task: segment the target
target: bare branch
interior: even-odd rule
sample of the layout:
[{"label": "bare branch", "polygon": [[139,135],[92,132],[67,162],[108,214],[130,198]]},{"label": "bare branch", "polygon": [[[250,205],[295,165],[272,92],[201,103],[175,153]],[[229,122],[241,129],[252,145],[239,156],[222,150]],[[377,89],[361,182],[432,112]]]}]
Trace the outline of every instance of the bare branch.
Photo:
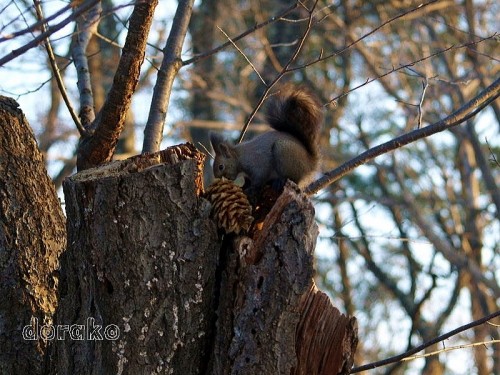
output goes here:
[{"label": "bare branch", "polygon": [[159,71],[157,80],[154,89],[152,101],[148,118],[144,133],[143,153],[158,151],[161,143],[164,124],[174,80],[178,72],[183,65],[181,58],[182,48],[187,31],[192,12],[194,0],[180,0],[174,18],[169,36],[164,51],[164,57]]},{"label": "bare branch", "polygon": [[[299,2],[295,2],[293,5],[287,8],[283,11],[277,15],[259,24],[257,24],[253,27],[245,31],[239,35],[230,39],[234,42],[238,41],[260,29],[282,19],[284,17],[299,6]],[[216,53],[231,45],[231,42],[227,42],[211,50],[197,55],[189,59],[182,62],[183,66],[191,64],[215,54]]]},{"label": "bare branch", "polygon": [[500,344],[500,340],[488,340],[490,341],[477,342],[469,344],[458,345],[444,348],[439,350],[419,355],[416,355],[404,358],[400,361],[409,361],[421,358],[425,358],[428,357],[455,350],[475,347],[476,346],[483,346],[489,344]]},{"label": "bare branch", "polygon": [[500,310],[482,318],[474,321],[466,325],[464,325],[444,334],[437,337],[404,353],[376,362],[361,366],[353,368],[350,373],[352,374],[372,369],[401,361],[406,358],[412,355],[421,351],[426,348],[449,338],[462,332],[472,328],[483,324],[496,317],[500,316]]},{"label": "bare branch", "polygon": [[306,29],[304,33],[300,39],[294,52],[279,74],[275,78],[266,88],[259,101],[253,110],[250,114],[239,136],[238,143],[241,143],[244,137],[250,123],[267,98],[271,89],[273,88],[282,77],[294,69],[290,68],[291,64],[295,61],[301,51],[308,36],[312,28],[314,11],[317,5],[318,0],[316,0],[314,4],[311,9],[307,9],[304,5],[304,8],[309,12],[308,23]]},{"label": "bare branch", "polygon": [[74,10],[73,14],[54,26],[48,28],[47,32],[43,32],[35,38],[23,46],[17,49],[13,50],[9,53],[1,58],[0,59],[0,66],[2,66],[8,62],[16,58],[31,49],[37,46],[45,40],[49,36],[65,27],[77,17],[86,12],[98,3],[101,0],[88,0]]},{"label": "bare branch", "polygon": [[445,118],[431,125],[412,131],[380,145],[374,147],[366,151],[338,167],[326,173],[319,179],[310,184],[305,190],[308,195],[313,194],[344,176],[357,167],[378,156],[394,150],[408,144],[450,128],[459,124],[474,116],[500,96],[500,77],[486,89],[481,92],[474,98],[457,110]]},{"label": "bare branch", "polygon": [[253,64],[240,48],[238,47],[234,41],[232,41],[230,37],[218,26],[217,27],[225,36],[231,43],[238,52],[240,53],[257,75],[264,85],[266,85],[266,82]]},{"label": "bare branch", "polygon": [[[72,118],[81,136],[85,135],[85,130],[80,121],[70,101],[55,57],[49,37],[48,36],[44,44],[47,52],[52,71],[61,95]],[[40,0],[34,0],[35,9],[39,20],[42,21],[44,20],[43,13]],[[47,24],[44,22],[41,27],[42,27],[42,32],[47,32]]]},{"label": "bare branch", "polygon": [[88,12],[82,14],[76,18],[77,22],[77,31],[73,40],[72,54],[77,74],[78,80],[77,84],[80,96],[80,118],[84,128],[88,128],[95,118],[94,102],[91,83],[90,74],[86,52],[87,47],[91,37],[97,30],[98,23],[102,9],[100,1],[96,5],[90,8]]},{"label": "bare branch", "polygon": [[[381,79],[393,73],[413,66],[416,64],[437,56],[449,51],[456,49],[467,48],[487,40],[494,39],[499,36],[497,32],[489,36],[473,42],[469,42],[459,45],[453,45],[446,48],[423,57],[419,59],[406,64],[395,67],[385,73],[378,76],[374,78],[367,78],[364,83],[354,87],[331,99],[327,104],[332,103],[342,98],[352,92],[368,84]],[[295,68],[296,69],[302,69],[306,66]]]},{"label": "bare branch", "polygon": [[116,144],[124,125],[126,115],[130,106],[132,95],[136,89],[140,74],[140,69],[144,59],[148,35],[151,28],[154,12],[159,0],[151,0],[142,2],[137,2],[130,18],[130,26],[122,53],[112,85],[102,109],[92,125],[92,134],[82,140],[78,148],[77,164],[78,170],[94,167],[110,160],[114,152]]}]

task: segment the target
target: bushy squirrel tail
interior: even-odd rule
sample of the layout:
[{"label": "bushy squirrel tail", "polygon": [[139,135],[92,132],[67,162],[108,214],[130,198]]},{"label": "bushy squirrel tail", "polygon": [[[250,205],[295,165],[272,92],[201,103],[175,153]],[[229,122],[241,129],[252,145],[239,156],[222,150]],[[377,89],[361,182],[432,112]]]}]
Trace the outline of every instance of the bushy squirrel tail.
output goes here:
[{"label": "bushy squirrel tail", "polygon": [[305,88],[291,85],[285,85],[280,88],[279,92],[272,96],[269,101],[266,114],[269,125],[276,130],[290,134],[299,140],[313,157],[317,157],[319,150],[318,140],[323,114],[322,107],[315,95]]}]

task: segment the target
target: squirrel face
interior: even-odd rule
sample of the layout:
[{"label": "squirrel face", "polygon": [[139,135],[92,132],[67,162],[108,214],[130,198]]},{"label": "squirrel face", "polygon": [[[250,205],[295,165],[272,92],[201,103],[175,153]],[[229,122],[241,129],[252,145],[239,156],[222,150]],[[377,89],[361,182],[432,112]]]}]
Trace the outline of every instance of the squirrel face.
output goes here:
[{"label": "squirrel face", "polygon": [[224,140],[220,135],[215,133],[211,133],[210,136],[211,144],[215,151],[216,155],[214,161],[213,167],[214,177],[219,178],[224,177],[233,180],[237,177],[238,173],[238,160],[236,150],[235,152],[234,147]]}]

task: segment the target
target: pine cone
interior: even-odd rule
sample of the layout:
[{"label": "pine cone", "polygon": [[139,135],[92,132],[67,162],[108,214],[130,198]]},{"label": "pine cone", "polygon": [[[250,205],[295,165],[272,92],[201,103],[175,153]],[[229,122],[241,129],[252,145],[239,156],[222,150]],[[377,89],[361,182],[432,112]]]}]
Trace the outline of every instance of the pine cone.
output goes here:
[{"label": "pine cone", "polygon": [[253,221],[252,212],[252,208],[248,200],[247,196],[243,193],[242,188],[234,184],[233,181],[223,178],[219,179],[215,179],[213,183],[209,186],[205,194],[206,198],[213,204],[212,214],[216,221],[219,227],[223,229],[226,233],[234,233],[238,234],[242,231],[248,231]]}]

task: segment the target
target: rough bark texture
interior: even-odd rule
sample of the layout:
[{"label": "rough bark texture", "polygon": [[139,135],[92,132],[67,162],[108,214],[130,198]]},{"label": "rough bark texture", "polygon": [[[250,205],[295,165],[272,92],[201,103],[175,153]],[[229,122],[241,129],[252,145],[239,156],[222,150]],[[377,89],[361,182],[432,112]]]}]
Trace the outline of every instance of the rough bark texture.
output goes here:
[{"label": "rough bark texture", "polygon": [[[0,96],[0,374],[40,374],[45,345],[42,340],[35,339],[39,332],[36,327],[40,328],[45,324],[50,325],[52,317],[57,305],[56,297],[58,258],[66,245],[65,219],[54,186],[47,174],[42,156],[37,146],[34,135],[17,103],[11,99]],[[34,340],[23,339],[23,332],[26,337]]]},{"label": "rough bark texture", "polygon": [[163,136],[163,129],[170,102],[170,97],[175,79],[179,71],[183,66],[181,54],[188,28],[189,22],[193,9],[194,0],[178,0],[177,8],[172,23],[167,42],[163,50],[163,58],[154,87],[148,119],[144,131],[143,153],[159,151]]},{"label": "rough bark texture", "polygon": [[[222,248],[214,224],[210,218],[210,204],[202,198],[202,155],[187,145],[168,149],[157,154],[148,154],[79,173],[66,181],[64,187],[68,220],[68,248],[61,259],[60,301],[55,324],[66,327],[64,340],[54,341],[46,362],[48,374],[334,374],[346,373],[351,366],[357,338],[355,320],[341,315],[331,304],[327,296],[316,290],[313,281],[313,254],[317,233],[312,203],[290,183],[276,201],[269,200],[271,211],[266,215],[262,207],[256,212],[257,222],[250,236],[225,236]],[[84,340],[75,340],[80,334]]]},{"label": "rough bark texture", "polygon": [[226,256],[227,264],[222,274],[221,295],[218,313],[217,330],[212,366],[212,374],[288,374],[296,364],[295,351],[295,329],[300,319],[298,307],[298,302],[312,280],[312,259],[317,230],[314,220],[314,210],[309,201],[303,198],[298,200],[295,191],[287,190],[280,197],[263,223],[263,230],[256,233],[253,239],[238,237],[234,243],[227,242]]},{"label": "rough bark texture", "polygon": [[163,373],[194,374],[205,373],[213,316],[214,277],[220,245],[214,223],[209,219],[210,207],[207,201],[199,197],[202,190],[202,158],[191,145],[168,149],[158,154],[140,156],[96,169],[90,169],[74,176],[64,183],[68,221],[68,249],[61,261],[60,306],[56,315],[56,322],[60,324],[79,324],[84,326],[101,325],[103,337],[108,328],[110,336],[101,341],[87,337],[81,342],[68,338],[54,343],[48,363],[49,374],[148,374]]},{"label": "rough bark texture", "polygon": [[358,340],[357,331],[357,322],[355,318],[343,315],[332,305],[328,296],[316,288],[314,282],[310,288],[302,297],[300,304],[301,319],[297,329],[296,344],[298,364],[292,373],[296,375],[343,374],[349,374],[351,369]]},{"label": "rough bark texture", "polygon": [[262,229],[253,233],[253,238],[239,237],[225,243],[221,256],[221,291],[213,354],[211,364],[211,374],[332,374],[347,373],[352,364],[357,338],[355,319],[343,316],[334,308],[326,295],[315,290],[313,280],[313,255],[317,234],[317,228],[314,218],[314,210],[310,201],[290,183],[260,225]]},{"label": "rough bark texture", "polygon": [[134,6],[134,10],[131,16],[126,40],[113,82],[105,104],[89,130],[93,133],[83,138],[78,148],[77,159],[77,168],[81,170],[97,166],[111,160],[114,151],[125,122],[125,118],[131,103],[131,98],[139,81],[140,69],[144,59],[147,40],[158,0],[149,0],[143,2],[139,2]]}]

